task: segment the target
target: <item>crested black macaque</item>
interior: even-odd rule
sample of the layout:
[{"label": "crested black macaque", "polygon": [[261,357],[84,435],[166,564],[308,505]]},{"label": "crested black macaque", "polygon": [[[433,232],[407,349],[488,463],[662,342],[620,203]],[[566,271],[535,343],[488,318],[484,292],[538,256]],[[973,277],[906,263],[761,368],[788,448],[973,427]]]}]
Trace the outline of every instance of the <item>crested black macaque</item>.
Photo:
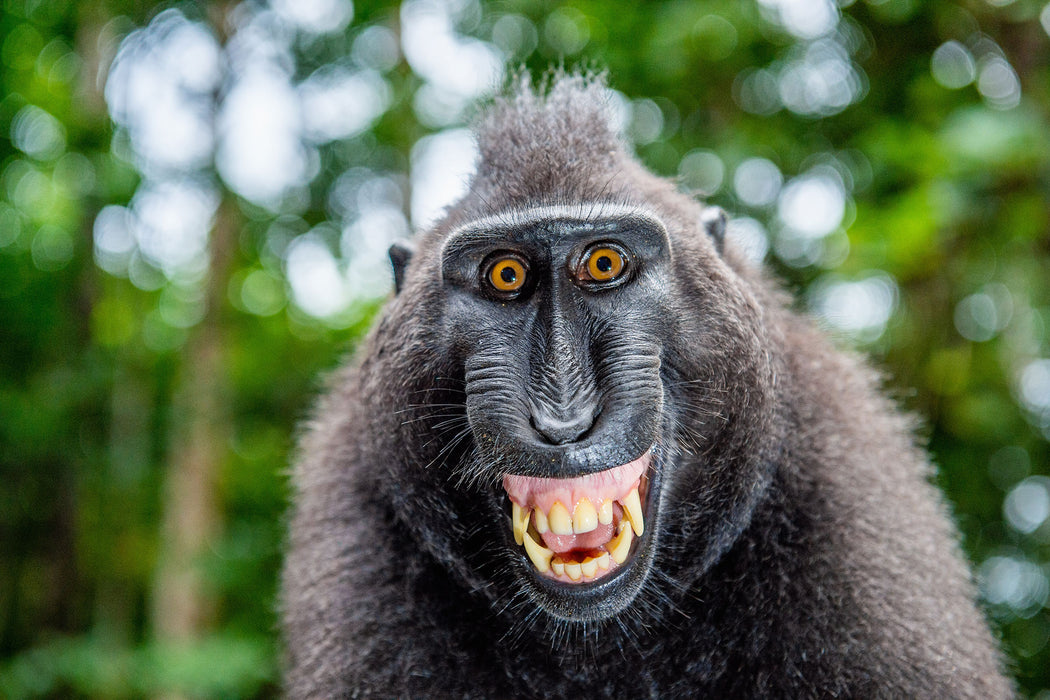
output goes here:
[{"label": "crested black macaque", "polygon": [[397,290],[353,364],[336,375],[301,445],[282,595],[287,694],[293,698],[387,697],[522,698],[1006,698],[1012,694],[945,509],[929,480],[931,465],[913,440],[912,421],[879,393],[877,376],[856,357],[833,349],[767,277],[723,240],[725,217],[642,168],[609,126],[600,83],[578,76],[560,76],[544,91],[522,81],[478,122],[480,161],[467,194],[410,249],[393,250]]}]

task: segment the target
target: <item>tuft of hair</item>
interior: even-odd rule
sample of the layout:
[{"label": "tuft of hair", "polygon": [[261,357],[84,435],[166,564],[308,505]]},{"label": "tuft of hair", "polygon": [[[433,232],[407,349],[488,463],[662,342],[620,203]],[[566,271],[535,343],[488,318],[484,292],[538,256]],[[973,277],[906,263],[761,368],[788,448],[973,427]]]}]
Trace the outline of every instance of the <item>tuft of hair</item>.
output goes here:
[{"label": "tuft of hair", "polygon": [[614,125],[614,115],[604,75],[555,71],[546,75],[537,87],[526,71],[514,76],[505,96],[498,98],[483,114],[476,126],[480,160],[471,188],[488,206],[497,208],[524,204],[551,203],[609,197],[609,174],[621,171],[628,157],[624,142]]}]

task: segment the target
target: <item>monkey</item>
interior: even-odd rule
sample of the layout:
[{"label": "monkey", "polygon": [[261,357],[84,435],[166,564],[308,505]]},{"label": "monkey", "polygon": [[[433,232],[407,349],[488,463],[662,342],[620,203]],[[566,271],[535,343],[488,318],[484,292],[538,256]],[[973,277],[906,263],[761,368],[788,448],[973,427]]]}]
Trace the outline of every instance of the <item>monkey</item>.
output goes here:
[{"label": "monkey", "polygon": [[881,377],[861,358],[837,347],[797,310],[771,274],[747,260],[725,236],[727,215],[644,169],[611,123],[603,78],[561,72],[539,87],[523,76],[476,120],[479,161],[465,195],[411,244],[392,248],[396,289],[352,361],[332,375],[302,438],[292,476],[293,502],[279,604],[286,658],[284,685],[289,698],[390,697],[515,698],[1008,698],[1015,692],[983,615],[946,506],[930,481],[933,467],[916,440],[916,421],[884,395]]}]

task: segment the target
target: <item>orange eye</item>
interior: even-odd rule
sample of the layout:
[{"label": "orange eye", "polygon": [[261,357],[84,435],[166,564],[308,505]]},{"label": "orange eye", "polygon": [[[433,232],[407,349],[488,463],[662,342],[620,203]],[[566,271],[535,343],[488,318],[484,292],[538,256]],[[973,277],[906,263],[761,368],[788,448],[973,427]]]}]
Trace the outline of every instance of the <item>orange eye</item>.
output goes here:
[{"label": "orange eye", "polygon": [[488,280],[494,289],[503,293],[511,293],[519,291],[525,284],[527,273],[527,269],[524,261],[516,257],[504,257],[496,260],[490,267],[488,273]]},{"label": "orange eye", "polygon": [[624,255],[619,251],[611,247],[602,246],[594,249],[587,254],[581,266],[582,277],[587,281],[602,282],[607,282],[618,278],[625,269],[627,261]]}]

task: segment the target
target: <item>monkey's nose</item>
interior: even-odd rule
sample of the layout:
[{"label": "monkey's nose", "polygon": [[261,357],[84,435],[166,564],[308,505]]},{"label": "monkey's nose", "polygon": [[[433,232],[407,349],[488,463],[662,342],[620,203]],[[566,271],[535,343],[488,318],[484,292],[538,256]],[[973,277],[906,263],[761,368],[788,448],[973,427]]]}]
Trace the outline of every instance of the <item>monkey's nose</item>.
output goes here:
[{"label": "monkey's nose", "polygon": [[584,407],[565,416],[556,416],[546,411],[540,410],[534,411],[531,417],[531,425],[541,437],[551,444],[558,445],[571,443],[579,440],[592,428],[594,420],[594,410]]}]

